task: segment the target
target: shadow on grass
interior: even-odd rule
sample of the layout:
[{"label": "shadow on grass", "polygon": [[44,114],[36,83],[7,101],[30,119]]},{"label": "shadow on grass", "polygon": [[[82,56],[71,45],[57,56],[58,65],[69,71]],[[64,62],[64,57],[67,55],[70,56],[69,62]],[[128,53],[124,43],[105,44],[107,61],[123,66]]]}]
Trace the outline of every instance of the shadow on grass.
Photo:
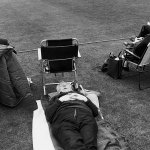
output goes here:
[{"label": "shadow on grass", "polygon": [[[128,71],[130,72],[123,71],[122,81],[125,83],[126,81],[127,86],[136,86],[134,87],[140,90],[139,87],[139,71],[138,73],[135,69],[133,70]],[[150,66],[148,69],[147,67],[144,73],[143,71],[140,75],[140,80],[141,90],[147,89],[150,88],[150,77],[149,79],[150,73]]]}]

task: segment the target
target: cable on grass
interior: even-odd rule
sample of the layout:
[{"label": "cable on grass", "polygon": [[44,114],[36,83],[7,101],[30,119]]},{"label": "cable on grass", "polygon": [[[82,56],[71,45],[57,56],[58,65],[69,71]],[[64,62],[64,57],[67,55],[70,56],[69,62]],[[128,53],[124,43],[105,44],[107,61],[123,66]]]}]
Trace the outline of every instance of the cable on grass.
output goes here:
[{"label": "cable on grass", "polygon": [[[83,43],[79,43],[79,45],[83,46],[84,45],[94,44],[99,43],[109,42],[116,41],[126,40],[130,38],[118,38],[120,39],[115,39],[105,40],[95,41],[91,41]],[[31,49],[33,50],[28,50],[16,51],[19,53],[23,53],[36,51],[39,49]]]},{"label": "cable on grass", "polygon": [[117,41],[126,40],[130,38],[120,38],[118,39],[114,39],[106,40],[96,41],[92,41],[83,43],[79,43],[79,45],[85,45],[99,43],[108,42]]}]

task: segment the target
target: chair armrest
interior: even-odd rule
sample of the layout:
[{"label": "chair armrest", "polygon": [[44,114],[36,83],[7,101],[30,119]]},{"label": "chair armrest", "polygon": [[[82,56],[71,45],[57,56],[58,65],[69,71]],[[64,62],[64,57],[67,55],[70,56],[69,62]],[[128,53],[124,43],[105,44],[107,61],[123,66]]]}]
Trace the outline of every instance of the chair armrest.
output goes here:
[{"label": "chair armrest", "polygon": [[78,50],[78,58],[82,57],[81,56],[80,52]]},{"label": "chair armrest", "polygon": [[38,60],[41,60],[42,59],[41,52],[41,48],[38,48]]},{"label": "chair armrest", "polygon": [[134,54],[134,53],[127,49],[125,49],[125,53],[126,52],[139,59],[140,59],[140,57]]}]

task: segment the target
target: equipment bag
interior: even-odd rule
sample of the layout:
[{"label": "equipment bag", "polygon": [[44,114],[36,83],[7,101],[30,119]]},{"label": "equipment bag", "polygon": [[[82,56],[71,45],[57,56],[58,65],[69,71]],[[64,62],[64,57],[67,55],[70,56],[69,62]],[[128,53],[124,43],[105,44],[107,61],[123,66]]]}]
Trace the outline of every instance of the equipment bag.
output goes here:
[{"label": "equipment bag", "polygon": [[112,55],[110,55],[107,61],[108,65],[108,67],[107,74],[113,78],[116,79],[120,79],[122,75],[122,71],[123,65],[122,67],[123,62],[122,58],[120,56],[121,52],[119,52],[118,56]]}]

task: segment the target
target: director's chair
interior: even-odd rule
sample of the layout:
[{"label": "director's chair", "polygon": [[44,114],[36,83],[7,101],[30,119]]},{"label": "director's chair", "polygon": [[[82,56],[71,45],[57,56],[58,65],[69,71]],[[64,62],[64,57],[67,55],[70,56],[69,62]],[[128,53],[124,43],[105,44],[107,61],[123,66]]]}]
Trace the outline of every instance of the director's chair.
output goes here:
[{"label": "director's chair", "polygon": [[62,73],[62,75],[66,72],[74,72],[74,81],[77,81],[77,76],[76,61],[78,57],[81,57],[78,47],[79,46],[78,41],[76,38],[69,38],[71,39],[66,39],[48,40],[49,39],[42,40],[40,46],[41,46],[38,50],[38,59],[40,60],[41,66],[42,84],[44,92],[44,95],[47,95],[46,88],[46,86],[54,84],[58,84],[56,83],[46,83],[45,77],[45,73],[52,73],[56,75],[58,73]]},{"label": "director's chair", "polygon": [[[139,74],[139,79],[138,84],[139,90],[142,90],[141,83],[141,73],[145,72],[146,65],[147,67],[150,63],[150,43],[149,43],[146,48],[142,56],[140,57],[135,54],[128,49],[124,49],[125,52],[127,56],[125,56],[125,61],[127,61],[127,63],[132,64],[136,69],[136,70]],[[127,57],[130,56],[132,57]]]}]

